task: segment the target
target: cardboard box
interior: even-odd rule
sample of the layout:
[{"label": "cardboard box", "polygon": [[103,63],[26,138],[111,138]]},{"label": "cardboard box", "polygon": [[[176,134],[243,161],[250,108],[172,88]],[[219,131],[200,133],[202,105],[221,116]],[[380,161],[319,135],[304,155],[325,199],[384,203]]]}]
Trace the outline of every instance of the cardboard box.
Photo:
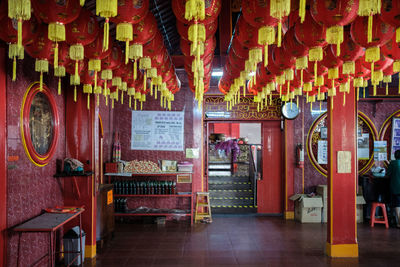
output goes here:
[{"label": "cardboard box", "polygon": [[307,195],[303,194],[296,194],[292,196],[289,198],[295,202],[295,220],[297,220],[303,223],[320,223],[321,221],[321,209],[323,205],[322,200],[322,198],[318,196],[312,197],[308,197]]},{"label": "cardboard box", "polygon": [[316,193],[322,197],[323,199],[327,199],[328,188],[327,185],[318,185],[316,189]]},{"label": "cardboard box", "polygon": [[[357,195],[356,198],[356,211],[357,223],[363,223],[363,204],[367,204],[366,203],[362,195]],[[324,223],[328,222],[327,221],[328,200],[327,199],[323,199],[323,204],[321,220]]]}]

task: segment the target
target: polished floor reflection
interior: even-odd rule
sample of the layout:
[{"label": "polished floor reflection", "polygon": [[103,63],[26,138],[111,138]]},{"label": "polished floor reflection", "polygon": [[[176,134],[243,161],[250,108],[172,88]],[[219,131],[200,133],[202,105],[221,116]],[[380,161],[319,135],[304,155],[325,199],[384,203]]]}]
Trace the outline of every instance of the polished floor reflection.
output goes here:
[{"label": "polished floor reflection", "polygon": [[[212,224],[198,224],[191,227],[186,224],[169,222],[165,225],[147,224],[117,224],[114,239],[105,246],[92,264],[98,266],[246,266],[379,266],[400,266],[400,229],[393,228],[385,229],[384,225],[378,225],[371,229],[368,224],[358,224],[359,251],[360,257],[356,259],[331,259],[324,255],[324,250],[326,239],[326,224],[302,224],[292,221],[285,221],[279,217],[235,216],[214,216]],[[90,262],[86,261],[85,266],[91,266]]]}]

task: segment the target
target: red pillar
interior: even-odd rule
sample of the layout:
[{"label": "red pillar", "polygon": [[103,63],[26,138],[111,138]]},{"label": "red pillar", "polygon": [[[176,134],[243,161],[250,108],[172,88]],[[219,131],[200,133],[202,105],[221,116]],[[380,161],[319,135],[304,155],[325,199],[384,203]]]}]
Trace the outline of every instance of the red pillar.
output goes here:
[{"label": "red pillar", "polygon": [[98,177],[99,165],[95,151],[98,151],[98,137],[96,137],[98,128],[98,111],[93,97],[91,97],[91,106],[89,111],[87,108],[87,95],[80,92],[82,87],[78,87],[77,101],[73,101],[73,88],[66,89],[66,137],[67,157],[75,158],[84,163],[85,171],[91,171],[96,173],[88,176],[69,178],[64,179],[64,205],[69,206],[85,206],[85,210],[82,216],[82,227],[86,234],[85,257],[92,258],[96,256],[96,188],[95,177]]},{"label": "red pillar", "polygon": [[6,266],[6,251],[7,245],[6,241],[7,215],[7,179],[6,146],[7,139],[6,122],[6,67],[6,50],[4,46],[0,46],[0,266]]},{"label": "red pillar", "polygon": [[284,127],[284,173],[285,185],[284,208],[284,218],[288,220],[294,220],[294,206],[293,202],[288,198],[294,194],[294,179],[295,157],[294,134],[294,120],[285,120]]},{"label": "red pillar", "polygon": [[[337,92],[337,96],[329,98],[328,109],[328,134],[329,132],[328,146],[328,225],[326,251],[329,257],[358,257],[357,229],[356,220],[356,203],[357,159],[356,126],[357,128],[357,109],[356,94],[352,85],[348,94]],[[345,105],[342,104],[345,96]]]}]

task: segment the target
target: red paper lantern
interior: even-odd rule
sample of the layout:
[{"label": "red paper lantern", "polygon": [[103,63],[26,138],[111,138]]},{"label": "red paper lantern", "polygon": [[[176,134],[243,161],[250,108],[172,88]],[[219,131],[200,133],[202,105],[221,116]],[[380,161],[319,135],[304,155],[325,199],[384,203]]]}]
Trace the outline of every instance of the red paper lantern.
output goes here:
[{"label": "red paper lantern", "polygon": [[244,18],[248,23],[254,27],[259,28],[268,25],[272,26],[276,26],[278,23],[278,19],[275,18],[270,15],[270,1],[262,0],[264,1],[254,0],[250,0],[246,1],[242,1],[242,13]]},{"label": "red paper lantern", "polygon": [[334,1],[313,1],[310,6],[311,15],[315,21],[327,27],[326,35],[326,39],[328,44],[335,44],[337,48],[336,55],[339,56],[340,54],[340,45],[343,41],[343,26],[350,23],[357,17],[357,13],[359,4],[359,0],[338,0]]},{"label": "red paper lantern", "polygon": [[[70,52],[69,50],[71,60],[75,60],[77,65],[79,60],[80,61],[84,59],[84,46],[89,44],[93,42],[96,38],[98,34],[99,28],[96,18],[91,12],[85,9],[82,9],[77,19],[70,23],[66,25],[66,41],[70,46]],[[77,73],[74,74],[77,75]]]},{"label": "red paper lantern", "polygon": [[337,79],[339,76],[339,67],[343,66],[343,61],[337,57],[333,51],[333,45],[328,45],[324,50],[324,58],[321,62],[322,65],[328,68],[328,78],[331,79]]},{"label": "red paper lantern", "polygon": [[392,65],[393,61],[394,60],[390,58],[385,56],[382,52],[381,55],[380,60],[374,62],[373,69],[371,68],[371,64],[370,64],[367,62],[365,62],[365,56],[361,58],[363,59],[362,63],[364,67],[372,71],[382,71],[388,67]]},{"label": "red paper lantern", "polygon": [[234,53],[236,56],[241,58],[245,60],[247,60],[249,56],[249,47],[247,46],[242,45],[236,37],[233,38],[233,39],[231,48]]},{"label": "red paper lantern", "polygon": [[386,23],[390,25],[395,28],[396,28],[396,42],[399,43],[400,41],[400,22],[399,18],[400,10],[400,2],[395,0],[385,0],[387,1],[382,1],[381,14],[380,18]]},{"label": "red paper lantern", "polygon": [[393,37],[394,33],[394,28],[382,21],[378,15],[374,15],[373,18],[374,23],[373,23],[371,32],[372,36],[372,41],[368,43],[368,34],[367,36],[368,28],[368,17],[359,17],[352,23],[351,28],[351,36],[354,42],[355,42],[361,46],[367,48],[365,54],[365,61],[371,64],[371,79],[374,80],[373,76],[374,74],[374,65],[373,63],[380,60],[380,47],[386,43]]},{"label": "red paper lantern", "polygon": [[[221,10],[221,0],[206,0],[204,1],[205,7],[205,19],[203,20],[198,20],[198,23],[207,24],[208,24],[217,19],[219,14]],[[187,0],[172,0],[172,8],[175,15],[177,19],[184,23],[190,24],[190,21],[186,20],[185,17],[185,13],[186,9],[185,7]]]},{"label": "red paper lantern", "polygon": [[391,40],[381,47],[381,52],[387,57],[393,60],[394,60],[393,67],[394,74],[395,73],[400,72],[400,43],[396,42],[395,38],[392,38]]},{"label": "red paper lantern", "polygon": [[310,48],[309,53],[309,61],[317,62],[323,60],[323,48],[327,43],[325,39],[326,34],[326,30],[325,26],[318,24],[312,17],[310,11],[307,11],[306,13],[304,22],[302,23],[298,20],[295,24],[295,35],[297,40],[301,43],[305,45]]},{"label": "red paper lantern", "polygon": [[272,51],[272,58],[275,65],[279,68],[283,70],[287,69],[291,69],[295,67],[295,58],[289,53],[287,53],[283,47],[279,47],[275,46]]},{"label": "red paper lantern", "polygon": [[295,36],[295,27],[291,27],[286,33],[283,39],[283,47],[287,53],[296,58],[300,58],[308,55],[308,52],[309,48],[298,41]]},{"label": "red paper lantern", "polygon": [[[213,54],[216,46],[216,42],[215,37],[207,39],[204,43],[204,54],[199,57],[202,59],[203,59],[209,55],[209,54]],[[181,37],[180,43],[180,47],[182,52],[186,57],[193,56],[195,55],[191,55],[191,46],[190,42],[182,38]]]},{"label": "red paper lantern", "polygon": [[61,1],[47,0],[32,0],[32,6],[35,13],[42,21],[48,24],[48,38],[54,42],[55,42],[54,61],[54,66],[57,67],[58,63],[58,46],[57,42],[65,41],[66,37],[66,31],[64,25],[70,23],[76,19],[77,19],[81,10],[80,0],[65,0]]},{"label": "red paper lantern", "polygon": [[257,64],[262,61],[263,46],[258,43],[258,29],[254,27],[249,24],[241,17],[240,17],[236,25],[235,30],[235,37],[240,43],[241,44],[249,48],[249,57],[248,55],[249,61],[250,61]]},{"label": "red paper lantern", "polygon": [[[181,21],[177,20],[176,22],[177,30],[180,36],[185,39],[187,40],[189,39],[188,35],[188,31],[191,24],[185,23]],[[214,36],[218,27],[218,22],[219,21],[216,20],[212,21],[208,24],[204,25],[205,27],[205,33],[206,39],[208,39]]]},{"label": "red paper lantern", "polygon": [[[350,30],[345,28],[344,33],[344,38],[343,42],[340,47],[341,51],[339,58],[344,61],[343,66],[343,70],[344,74],[354,74],[355,66],[355,61],[359,58],[363,56],[365,52],[364,52],[363,48],[354,42],[351,37]],[[332,46],[332,50],[334,49]]]},{"label": "red paper lantern", "polygon": [[53,53],[53,48],[52,41],[48,39],[47,25],[41,23],[38,27],[33,39],[32,43],[26,45],[25,48],[26,52],[32,57],[36,59],[35,66],[35,71],[40,72],[40,87],[42,90],[43,80],[43,72],[48,72],[48,61],[51,57]]}]

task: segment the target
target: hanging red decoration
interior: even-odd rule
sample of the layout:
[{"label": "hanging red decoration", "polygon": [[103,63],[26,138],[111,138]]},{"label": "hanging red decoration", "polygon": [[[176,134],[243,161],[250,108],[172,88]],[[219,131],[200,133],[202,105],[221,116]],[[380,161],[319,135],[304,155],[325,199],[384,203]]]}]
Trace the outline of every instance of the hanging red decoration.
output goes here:
[{"label": "hanging red decoration", "polygon": [[380,60],[380,47],[386,43],[393,37],[394,33],[394,28],[387,24],[382,21],[378,15],[375,15],[371,33],[372,34],[372,38],[371,42],[368,41],[368,37],[365,33],[367,32],[368,28],[368,17],[359,17],[352,23],[351,28],[351,36],[354,42],[355,42],[361,46],[366,48],[365,57],[365,61],[371,64],[371,79],[373,79],[374,71],[374,65],[373,63]]},{"label": "hanging red decoration", "polygon": [[205,12],[196,19],[198,23],[208,24],[217,19],[221,9],[221,0],[207,0],[201,1],[204,3],[203,10],[202,10],[196,6],[192,8],[186,8],[186,4],[192,1],[182,0],[172,0],[172,8],[176,18],[182,22],[190,24],[191,19],[196,20],[193,15],[195,15],[199,12]]},{"label": "hanging red decoration", "polygon": [[[302,23],[298,20],[295,24],[295,35],[297,40],[304,45],[310,48],[309,53],[309,61],[316,62],[323,60],[323,48],[327,43],[325,39],[326,34],[326,30],[325,26],[318,24],[312,17],[310,11],[307,11],[304,22]],[[317,64],[315,64],[316,69]]]},{"label": "hanging red decoration", "polygon": [[[355,61],[359,58],[363,56],[365,52],[364,52],[363,48],[354,42],[351,37],[350,30],[345,28],[344,33],[344,39],[340,49],[341,49],[341,53],[339,57],[343,62],[344,60],[343,67],[343,73],[346,74],[354,74],[355,68]],[[333,46],[332,49],[334,49]]]},{"label": "hanging red decoration", "polygon": [[33,38],[33,42],[25,46],[26,52],[32,57],[36,59],[35,64],[35,71],[40,73],[40,88],[42,91],[43,85],[43,72],[48,72],[49,66],[49,61],[53,53],[53,48],[52,41],[48,39],[47,25],[43,24],[39,25],[35,34]]},{"label": "hanging red decoration", "polygon": [[328,79],[332,79],[333,80],[338,78],[339,76],[339,67],[343,66],[343,61],[337,57],[333,50],[333,45],[328,45],[324,50],[324,58],[321,62],[321,66],[322,65],[329,69],[328,70]]},{"label": "hanging red decoration", "polygon": [[[205,29],[205,39],[208,39],[214,36],[218,27],[218,20],[214,20],[209,23],[204,25]],[[182,39],[183,37],[184,39],[189,40],[188,31],[191,24],[185,23],[179,20],[176,21],[177,30]]]},{"label": "hanging red decoration", "polygon": [[129,44],[129,53],[128,57],[134,60],[134,69],[133,76],[136,80],[137,72],[137,63],[140,58],[143,57],[143,45],[150,41],[155,37],[157,32],[158,32],[156,19],[152,13],[148,12],[146,16],[143,20],[136,24],[132,24],[133,37]]},{"label": "hanging red decoration", "polygon": [[4,27],[2,31],[0,31],[0,39],[10,44],[9,45],[9,50],[8,54],[9,58],[13,60],[13,67],[12,80],[15,81],[16,79],[16,67],[17,59],[24,59],[24,46],[28,43],[33,41],[32,38],[29,38],[30,33],[30,29],[31,23],[28,21],[24,21],[22,24],[21,42],[21,46],[18,45],[18,21],[14,19],[11,19],[5,16],[0,20],[0,24]]},{"label": "hanging red decoration", "polygon": [[73,21],[78,18],[81,9],[80,0],[66,0],[62,1],[44,0],[31,0],[34,12],[42,21],[48,24],[48,37],[51,41],[55,42],[54,57],[54,66],[57,67],[58,63],[58,42],[65,41],[66,35],[65,24],[71,23]]},{"label": "hanging red decoration", "polygon": [[[244,20],[243,17],[240,17],[235,28],[235,37],[241,44],[250,48],[249,50],[249,54],[248,58],[250,62],[252,62],[255,66],[260,62],[262,61],[263,47],[263,46],[258,44],[258,38],[257,40],[258,33],[258,29],[254,27],[253,27]],[[253,71],[255,71],[257,67],[254,67]]]},{"label": "hanging red decoration", "polygon": [[339,56],[340,54],[340,44],[344,41],[343,26],[344,26],[350,23],[357,17],[357,13],[359,5],[359,0],[338,0],[336,1],[313,1],[310,6],[311,15],[315,21],[327,27],[326,34],[326,40],[328,44],[332,44],[336,45],[336,55]]},{"label": "hanging red decoration", "polygon": [[66,25],[66,41],[70,46],[69,56],[72,60],[76,61],[76,76],[78,71],[78,61],[82,61],[84,58],[84,46],[85,46],[93,42],[96,38],[98,34],[99,28],[96,18],[91,12],[85,9],[82,9],[77,19],[70,23]]},{"label": "hanging red decoration", "polygon": [[136,1],[132,1],[118,0],[118,6],[117,15],[111,18],[111,21],[117,24],[116,31],[116,39],[119,41],[125,42],[125,64],[128,62],[130,46],[129,47],[129,42],[133,40],[133,24],[137,24],[144,20],[149,10],[149,0]]},{"label": "hanging red decoration", "polygon": [[268,65],[268,46],[275,43],[275,26],[278,25],[279,19],[275,18],[270,15],[270,3],[266,1],[248,0],[250,1],[242,1],[242,13],[245,20],[253,27],[258,28],[257,35],[258,44],[265,46],[264,47],[264,66]]},{"label": "hanging red decoration", "polygon": [[395,73],[400,72],[400,43],[396,42],[396,40],[397,39],[393,38],[391,40],[381,47],[381,51],[385,56],[394,60],[393,66],[393,70]]},{"label": "hanging red decoration", "polygon": [[395,39],[398,44],[400,41],[400,22],[399,18],[400,10],[400,2],[395,0],[385,0],[387,1],[382,1],[381,14],[381,20],[390,25],[396,29],[396,37]]}]

